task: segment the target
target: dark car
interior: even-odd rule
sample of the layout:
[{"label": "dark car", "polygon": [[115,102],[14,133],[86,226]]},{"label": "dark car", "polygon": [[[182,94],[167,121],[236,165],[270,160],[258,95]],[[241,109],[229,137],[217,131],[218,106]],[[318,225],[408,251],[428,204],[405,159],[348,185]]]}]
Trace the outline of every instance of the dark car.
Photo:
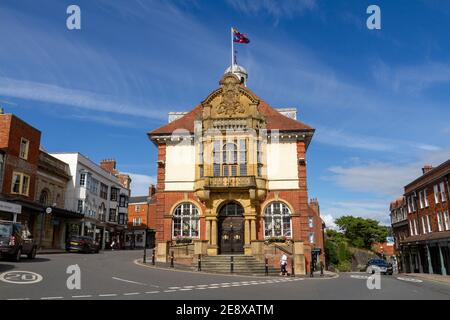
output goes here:
[{"label": "dark car", "polygon": [[37,251],[37,247],[35,242],[32,237],[32,236],[27,227],[21,224],[10,221],[4,221],[0,220],[0,256],[9,258],[16,262],[20,261],[22,255],[25,254],[30,259],[34,259]]},{"label": "dark car", "polygon": [[366,269],[366,272],[372,274],[378,272],[378,273],[392,275],[393,273],[393,268],[392,264],[382,259],[372,259],[368,261]]},{"label": "dark car", "polygon": [[66,249],[68,251],[73,252],[94,253],[92,252],[98,253],[100,248],[100,247],[99,243],[95,241],[92,237],[84,236],[71,236],[67,244]]}]

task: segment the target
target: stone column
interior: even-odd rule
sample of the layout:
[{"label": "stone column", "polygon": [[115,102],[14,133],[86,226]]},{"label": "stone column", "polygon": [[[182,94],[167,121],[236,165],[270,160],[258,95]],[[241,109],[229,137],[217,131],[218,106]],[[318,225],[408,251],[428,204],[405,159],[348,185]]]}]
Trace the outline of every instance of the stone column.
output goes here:
[{"label": "stone column", "polygon": [[251,226],[251,241],[253,241],[257,239],[256,232],[256,218],[252,218],[250,222]]},{"label": "stone column", "polygon": [[211,231],[210,220],[206,219],[205,218],[206,232],[206,239],[208,244],[211,244]]},{"label": "stone column", "polygon": [[439,254],[440,258],[441,270],[441,274],[445,276],[447,275],[447,270],[446,270],[444,261],[442,252],[441,247],[438,243]]},{"label": "stone column", "polygon": [[211,220],[211,245],[216,246],[217,244],[218,233],[217,232],[217,218],[213,218],[215,219]]},{"label": "stone column", "polygon": [[249,217],[245,217],[244,234],[245,232],[244,241],[245,239],[244,247],[244,251],[245,255],[250,255],[252,254],[251,243],[251,236],[250,223],[250,219]]},{"label": "stone column", "polygon": [[429,270],[429,274],[433,274],[434,273],[433,270],[431,259],[431,255],[430,250],[428,245],[426,245],[427,255],[428,264]]},{"label": "stone column", "polygon": [[419,273],[424,273],[420,254],[419,246],[417,246],[417,254],[419,265]]},{"label": "stone column", "polygon": [[245,219],[245,245],[250,245],[250,219],[246,218]]}]

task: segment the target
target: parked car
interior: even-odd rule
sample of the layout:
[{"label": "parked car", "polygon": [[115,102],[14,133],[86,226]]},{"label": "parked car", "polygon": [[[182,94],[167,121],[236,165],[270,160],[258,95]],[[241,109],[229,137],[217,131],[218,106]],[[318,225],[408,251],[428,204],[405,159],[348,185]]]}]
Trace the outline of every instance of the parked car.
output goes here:
[{"label": "parked car", "polygon": [[94,253],[98,253],[100,249],[100,244],[93,239],[92,237],[84,236],[71,236],[67,244],[66,249],[68,251],[73,252]]},{"label": "parked car", "polygon": [[36,256],[37,246],[30,232],[27,227],[21,224],[10,221],[6,221],[0,220],[0,256],[9,258],[16,262],[20,261],[22,255],[26,254],[29,259],[34,259]]},{"label": "parked car", "polygon": [[393,268],[392,264],[382,259],[372,259],[368,261],[366,269],[366,272],[370,274],[378,273],[392,275],[393,273]]}]

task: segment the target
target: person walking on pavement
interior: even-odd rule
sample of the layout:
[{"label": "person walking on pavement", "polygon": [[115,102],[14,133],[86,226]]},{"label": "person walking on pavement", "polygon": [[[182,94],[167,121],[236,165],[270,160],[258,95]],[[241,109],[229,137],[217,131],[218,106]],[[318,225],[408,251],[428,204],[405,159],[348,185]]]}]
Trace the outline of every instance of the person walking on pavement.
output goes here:
[{"label": "person walking on pavement", "polygon": [[287,262],[288,258],[287,258],[286,254],[283,254],[280,260],[280,267],[281,271],[280,275],[286,276],[287,274]]}]

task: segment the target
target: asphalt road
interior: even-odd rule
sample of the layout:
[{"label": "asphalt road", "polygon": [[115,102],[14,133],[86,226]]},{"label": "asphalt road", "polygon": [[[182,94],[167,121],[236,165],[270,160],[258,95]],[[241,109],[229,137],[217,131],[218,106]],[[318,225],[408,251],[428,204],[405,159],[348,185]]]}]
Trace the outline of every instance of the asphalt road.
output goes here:
[{"label": "asphalt road", "polygon": [[[0,260],[0,299],[28,299],[51,300],[68,299],[73,300],[88,299],[147,299],[154,300],[158,299],[203,300],[219,299],[228,300],[254,300],[359,299],[369,300],[386,299],[428,299],[433,300],[450,299],[450,286],[430,281],[417,282],[412,278],[401,276],[381,276],[379,289],[370,290],[367,286],[367,275],[358,273],[345,273],[333,278],[248,277],[227,275],[217,275],[189,272],[156,269],[136,264],[135,260],[141,257],[141,251],[116,251],[97,254],[63,254],[41,255],[34,260],[24,259],[18,263]],[[78,265],[81,272],[81,289],[68,289],[66,282],[71,274],[65,273],[70,265]],[[18,282],[35,282],[33,283],[9,283],[4,280]],[[34,272],[24,276],[23,271]]]}]

